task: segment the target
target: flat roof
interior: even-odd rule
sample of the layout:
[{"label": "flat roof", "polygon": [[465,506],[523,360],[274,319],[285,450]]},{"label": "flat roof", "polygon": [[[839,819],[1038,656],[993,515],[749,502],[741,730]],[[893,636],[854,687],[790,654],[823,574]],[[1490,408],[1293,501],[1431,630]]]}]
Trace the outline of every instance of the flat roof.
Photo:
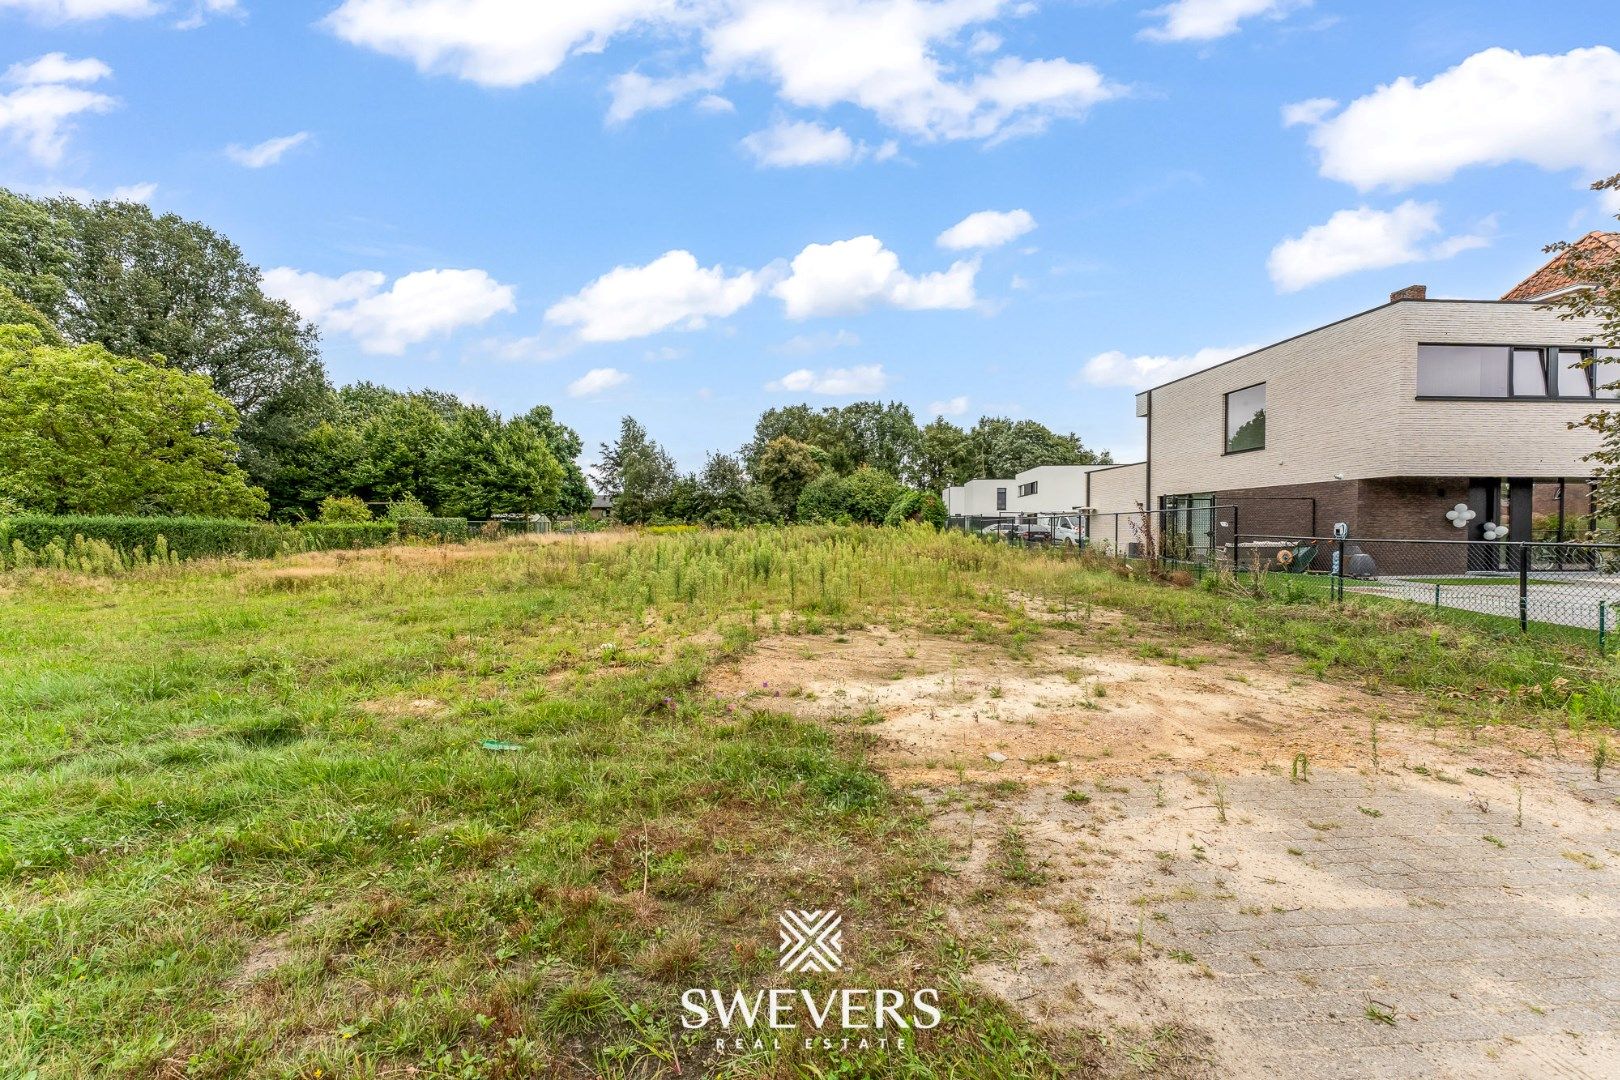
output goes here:
[{"label": "flat roof", "polygon": [[1491,305],[1507,307],[1545,307],[1544,301],[1523,301],[1435,298],[1404,298],[1399,300],[1390,301],[1257,348],[1214,365],[1162,383],[1138,392],[1138,396],[1199,376],[1281,345],[1288,343],[1402,303],[1421,304],[1464,304]]}]

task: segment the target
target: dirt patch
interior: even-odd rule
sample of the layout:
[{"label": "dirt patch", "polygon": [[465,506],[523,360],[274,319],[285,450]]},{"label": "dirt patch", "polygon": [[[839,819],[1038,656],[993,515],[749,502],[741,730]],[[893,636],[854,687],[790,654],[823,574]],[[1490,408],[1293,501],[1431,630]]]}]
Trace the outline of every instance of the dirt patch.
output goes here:
[{"label": "dirt patch", "polygon": [[930,806],[936,830],[953,848],[949,919],[984,955],[972,977],[1034,1019],[1068,1030],[1181,1025],[1211,1039],[1221,1076],[1604,1076],[1620,1054],[1620,985],[1605,959],[1620,948],[1620,782],[1594,780],[1581,740],[1507,727],[1474,732],[1418,723],[1434,715],[1421,695],[1316,680],[1283,659],[1271,664],[1153,636],[1091,633],[1052,617],[1034,644],[1019,649],[876,629],[840,635],[769,639],[711,681],[714,691],[753,705],[841,723],[861,723],[879,739],[875,763]]},{"label": "dirt patch", "polygon": [[1416,704],[1336,684],[1301,678],[1287,666],[1268,667],[1210,650],[1175,651],[1150,641],[1140,647],[1147,656],[1100,646],[1079,631],[1046,630],[1039,645],[1020,658],[997,646],[874,629],[836,638],[776,638],[761,643],[741,663],[712,680],[716,692],[752,699],[769,697],[774,707],[812,718],[861,718],[882,736],[881,767],[903,785],[989,779],[1058,784],[1074,778],[1142,775],[1171,764],[1228,773],[1287,768],[1299,753],[1321,767],[1353,763],[1364,753],[1359,742],[1373,718],[1415,718]]},{"label": "dirt patch", "polygon": [[376,716],[389,717],[429,717],[443,714],[446,708],[443,702],[430,698],[387,697],[362,702],[357,706],[360,710]]}]

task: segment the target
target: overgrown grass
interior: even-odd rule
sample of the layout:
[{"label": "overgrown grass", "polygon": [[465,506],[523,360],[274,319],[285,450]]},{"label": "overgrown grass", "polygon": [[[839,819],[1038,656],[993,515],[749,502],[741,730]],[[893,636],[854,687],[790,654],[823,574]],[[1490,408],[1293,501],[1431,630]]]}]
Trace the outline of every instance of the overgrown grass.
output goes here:
[{"label": "overgrown grass", "polygon": [[[39,572],[0,593],[0,921],[0,1076],[378,1076],[470,1077],[676,1075],[800,1076],[1061,1076],[1108,1066],[1110,1041],[1037,1036],[1001,1007],[957,986],[970,954],[946,927],[932,888],[940,854],[921,817],[865,765],[862,732],[809,724],[768,710],[769,700],[721,701],[701,688],[705,673],[764,633],[830,631],[860,621],[923,618],[953,632],[1010,640],[1028,624],[1000,600],[1001,580],[1027,564],[980,542],[894,530],[805,530],[305,555],[277,564],[223,563],[141,570],[113,580]],[[682,988],[775,985],[775,914],[805,905],[841,907],[846,917],[850,985],[940,986],[951,1020],[901,1054],[831,1055],[794,1049],[721,1058],[677,1026]]]},{"label": "overgrown grass", "polygon": [[[942,855],[920,813],[865,765],[868,727],[813,725],[770,710],[769,697],[721,700],[704,690],[704,675],[766,633],[828,633],[881,622],[1024,650],[1043,625],[1006,598],[1012,589],[1062,613],[1102,604],[1189,639],[1303,657],[1312,668],[1434,690],[1493,709],[1567,717],[1576,700],[1584,723],[1613,724],[1620,713],[1609,672],[1585,652],[1488,635],[1388,608],[1288,605],[1123,579],[1104,568],[923,530],[807,528],[303,555],[284,561],[135,569],[115,580],[37,571],[0,589],[0,1076],[275,1076],[427,1076],[1048,1077],[1175,1070],[1189,1054],[1172,1029],[1146,1038],[1040,1032],[960,983],[974,948],[947,928],[937,888]],[[941,987],[948,1021],[903,1053],[829,1055],[794,1048],[720,1057],[678,1027],[682,988],[775,985],[775,915],[786,907],[840,906],[846,917],[846,985]],[[1010,840],[1003,851],[1010,880],[1033,884],[1038,871]]]}]

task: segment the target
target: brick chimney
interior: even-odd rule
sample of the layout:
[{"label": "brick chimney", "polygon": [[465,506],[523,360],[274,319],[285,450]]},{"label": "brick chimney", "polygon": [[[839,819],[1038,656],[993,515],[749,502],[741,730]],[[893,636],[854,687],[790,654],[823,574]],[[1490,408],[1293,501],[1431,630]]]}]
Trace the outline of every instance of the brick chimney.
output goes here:
[{"label": "brick chimney", "polygon": [[1391,293],[1389,299],[1391,303],[1408,300],[1425,300],[1427,296],[1427,289],[1425,285],[1412,285]]}]

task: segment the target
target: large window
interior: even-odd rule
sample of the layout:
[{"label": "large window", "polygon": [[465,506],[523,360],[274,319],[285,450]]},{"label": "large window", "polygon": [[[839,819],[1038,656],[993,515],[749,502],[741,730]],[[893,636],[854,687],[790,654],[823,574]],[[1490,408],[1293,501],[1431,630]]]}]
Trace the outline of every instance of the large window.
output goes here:
[{"label": "large window", "polygon": [[1611,388],[1609,384],[1620,382],[1620,349],[1600,349],[1595,351],[1596,362],[1591,370],[1597,388],[1596,396],[1600,398],[1620,398],[1620,389]]},{"label": "large window", "polygon": [[1542,350],[1536,349],[1517,349],[1513,351],[1512,378],[1512,392],[1514,397],[1545,397],[1547,393],[1547,383]]},{"label": "large window", "polygon": [[1019,497],[1027,497],[1038,493],[1038,481],[1033,481],[1019,485]]},{"label": "large window", "polygon": [[[1620,391],[1597,389],[1604,383],[1620,380],[1620,369],[1606,365],[1587,366],[1594,355],[1592,349],[1457,345],[1419,345],[1417,383],[1419,397],[1460,398],[1502,398],[1558,400],[1620,397]],[[1597,350],[1597,359],[1613,358],[1620,361],[1620,350]]]},{"label": "large window", "polygon": [[999,486],[996,490],[996,509],[998,512],[1007,510],[1007,488]]},{"label": "large window", "polygon": [[1236,453],[1265,448],[1265,421],[1266,385],[1262,383],[1226,394],[1226,453]]},{"label": "large window", "polygon": [[1418,396],[1461,397],[1507,397],[1509,385],[1509,349],[1505,347],[1453,346],[1424,345],[1419,347],[1418,368]]}]

